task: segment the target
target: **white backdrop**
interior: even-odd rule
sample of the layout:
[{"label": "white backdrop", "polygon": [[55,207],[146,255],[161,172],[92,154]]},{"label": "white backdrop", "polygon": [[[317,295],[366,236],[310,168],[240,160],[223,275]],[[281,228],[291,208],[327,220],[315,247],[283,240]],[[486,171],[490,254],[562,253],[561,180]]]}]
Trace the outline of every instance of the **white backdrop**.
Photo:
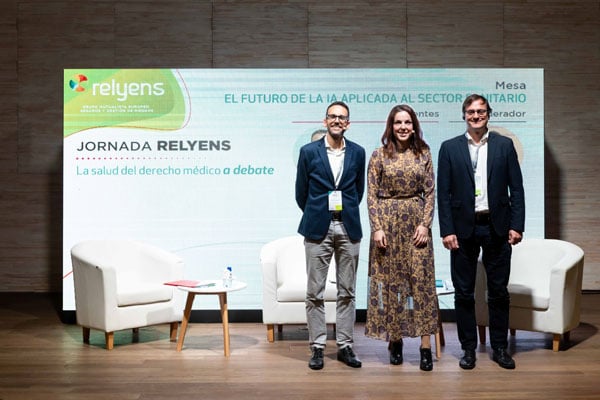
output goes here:
[{"label": "white backdrop", "polygon": [[[388,112],[395,104],[406,103],[415,108],[436,163],[441,141],[465,132],[460,106],[467,95],[475,92],[487,97],[494,111],[489,126],[514,140],[521,159],[526,195],[526,237],[544,237],[544,162],[543,69],[248,69],[118,70],[88,69],[65,70],[64,165],[63,310],[75,310],[69,249],[79,241],[98,238],[130,238],[155,244],[184,257],[186,279],[218,279],[227,265],[232,265],[235,277],[249,283],[246,290],[231,294],[230,309],[261,309],[262,298],[259,253],[262,245],[276,238],[295,234],[301,214],[294,201],[294,184],[298,151],[322,125],[326,107],[333,100],[344,100],[350,107],[351,126],[345,135],[365,148],[368,156],[379,145]],[[357,292],[357,308],[366,309],[369,228],[365,200],[362,204],[363,234]],[[436,218],[433,229],[437,279],[449,279],[449,255],[440,242]],[[219,308],[216,302],[195,305],[204,309]]]}]

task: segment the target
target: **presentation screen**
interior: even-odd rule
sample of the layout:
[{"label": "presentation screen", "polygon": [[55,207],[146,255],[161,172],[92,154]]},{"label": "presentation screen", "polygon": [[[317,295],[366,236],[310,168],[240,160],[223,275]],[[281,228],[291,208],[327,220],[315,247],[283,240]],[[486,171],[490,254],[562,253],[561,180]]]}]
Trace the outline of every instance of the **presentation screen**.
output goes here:
[{"label": "presentation screen", "polygon": [[[364,147],[368,158],[379,145],[389,111],[397,104],[408,104],[416,110],[435,162],[442,141],[466,132],[461,110],[463,100],[472,92],[485,96],[491,104],[490,128],[514,140],[524,176],[526,207],[525,237],[544,237],[544,138],[543,69],[65,69],[64,76],[64,163],[63,310],[75,310],[70,249],[78,242],[91,239],[132,239],[152,244],[179,255],[185,262],[185,279],[219,279],[227,265],[232,267],[235,278],[247,282],[247,289],[230,294],[230,309],[261,310],[262,304],[260,249],[267,241],[296,234],[301,212],[295,202],[294,186],[299,148],[310,141],[313,134],[323,130],[326,108],[332,101],[344,101],[350,107],[351,125],[345,136]],[[365,194],[361,207],[363,229],[357,287],[357,309],[366,309],[368,249],[370,233]],[[443,281],[450,279],[448,251],[442,247],[436,216],[433,226],[436,278]],[[196,302],[196,309],[219,308],[217,303]]]}]

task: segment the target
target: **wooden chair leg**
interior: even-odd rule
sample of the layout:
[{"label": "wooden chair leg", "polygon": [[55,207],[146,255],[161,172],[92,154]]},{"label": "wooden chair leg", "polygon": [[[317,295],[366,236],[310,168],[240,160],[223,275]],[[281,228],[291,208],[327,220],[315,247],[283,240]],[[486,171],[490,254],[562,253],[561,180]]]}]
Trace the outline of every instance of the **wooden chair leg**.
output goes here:
[{"label": "wooden chair leg", "polygon": [[274,341],[274,324],[267,324],[267,338],[268,342],[273,343]]},{"label": "wooden chair leg", "polygon": [[114,346],[114,332],[105,332],[105,336],[106,348],[108,350],[112,350]]},{"label": "wooden chair leg", "polygon": [[445,337],[443,329],[443,326],[442,315],[439,303],[439,297],[437,297],[436,300],[437,314],[438,334],[436,334],[436,344],[438,341],[441,346],[445,346]]},{"label": "wooden chair leg", "polygon": [[436,299],[437,303],[438,321],[437,320],[438,326],[438,331],[435,335],[436,355],[437,360],[441,359],[441,346],[445,346],[445,338],[443,330],[443,326],[442,322],[441,311],[439,304],[439,299]]},{"label": "wooden chair leg", "polygon": [[478,325],[478,330],[480,342],[480,344],[485,344],[486,342],[486,327],[481,325]]},{"label": "wooden chair leg", "polygon": [[176,342],[177,340],[178,327],[179,323],[177,322],[171,322],[170,325],[170,341],[172,342]]},{"label": "wooden chair leg", "polygon": [[82,327],[82,331],[83,343],[88,344],[90,343],[90,333],[91,329],[86,327]]},{"label": "wooden chair leg", "polygon": [[331,327],[332,331],[334,336],[335,336],[337,332],[336,331],[336,324],[334,323],[329,325],[331,325]]},{"label": "wooden chair leg", "polygon": [[554,352],[558,352],[560,347],[561,334],[554,334],[553,337],[553,343],[552,347]]}]

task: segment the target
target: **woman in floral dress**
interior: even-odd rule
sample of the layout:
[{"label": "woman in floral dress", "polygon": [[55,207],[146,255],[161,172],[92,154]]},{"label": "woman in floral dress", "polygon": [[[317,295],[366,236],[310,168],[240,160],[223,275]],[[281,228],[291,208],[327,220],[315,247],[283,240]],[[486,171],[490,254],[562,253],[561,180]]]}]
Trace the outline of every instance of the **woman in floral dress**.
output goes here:
[{"label": "woman in floral dress", "polygon": [[427,371],[432,371],[431,335],[438,331],[438,314],[431,228],[434,212],[434,178],[431,151],[422,138],[422,133],[416,113],[407,105],[398,105],[391,110],[387,119],[386,128],[381,140],[383,145],[374,151],[368,164],[368,208],[371,231],[369,258],[369,294],[365,334],[370,337],[389,341],[390,363],[395,365],[402,364],[403,337],[421,337],[420,356],[420,369]]}]

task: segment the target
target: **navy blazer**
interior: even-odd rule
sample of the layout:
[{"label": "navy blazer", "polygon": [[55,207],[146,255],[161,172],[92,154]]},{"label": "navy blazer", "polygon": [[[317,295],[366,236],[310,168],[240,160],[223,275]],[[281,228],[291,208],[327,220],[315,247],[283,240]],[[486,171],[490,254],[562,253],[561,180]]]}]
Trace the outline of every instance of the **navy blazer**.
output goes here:
[{"label": "navy blazer", "polygon": [[[438,201],[438,215],[441,237],[453,234],[463,238],[470,237],[473,233],[475,225],[475,179],[469,152],[467,138],[464,134],[443,142],[439,152],[437,181]],[[491,223],[496,233],[501,236],[507,235],[510,228],[520,233],[524,232],[525,210],[524,191],[520,166],[512,140],[490,130],[488,137],[487,172],[487,181],[488,201]]]},{"label": "navy blazer", "polygon": [[[330,191],[336,190],[334,178],[328,158],[324,139],[306,144],[300,150],[295,187],[296,201],[303,213],[299,226],[298,232],[306,238],[312,240],[322,240],[327,234],[331,220],[331,214],[329,210],[328,195]],[[337,190],[342,191],[342,219],[349,238],[353,241],[359,241],[362,237],[359,206],[363,196],[365,185],[365,150],[357,144],[345,139],[345,149],[343,170]]]}]

